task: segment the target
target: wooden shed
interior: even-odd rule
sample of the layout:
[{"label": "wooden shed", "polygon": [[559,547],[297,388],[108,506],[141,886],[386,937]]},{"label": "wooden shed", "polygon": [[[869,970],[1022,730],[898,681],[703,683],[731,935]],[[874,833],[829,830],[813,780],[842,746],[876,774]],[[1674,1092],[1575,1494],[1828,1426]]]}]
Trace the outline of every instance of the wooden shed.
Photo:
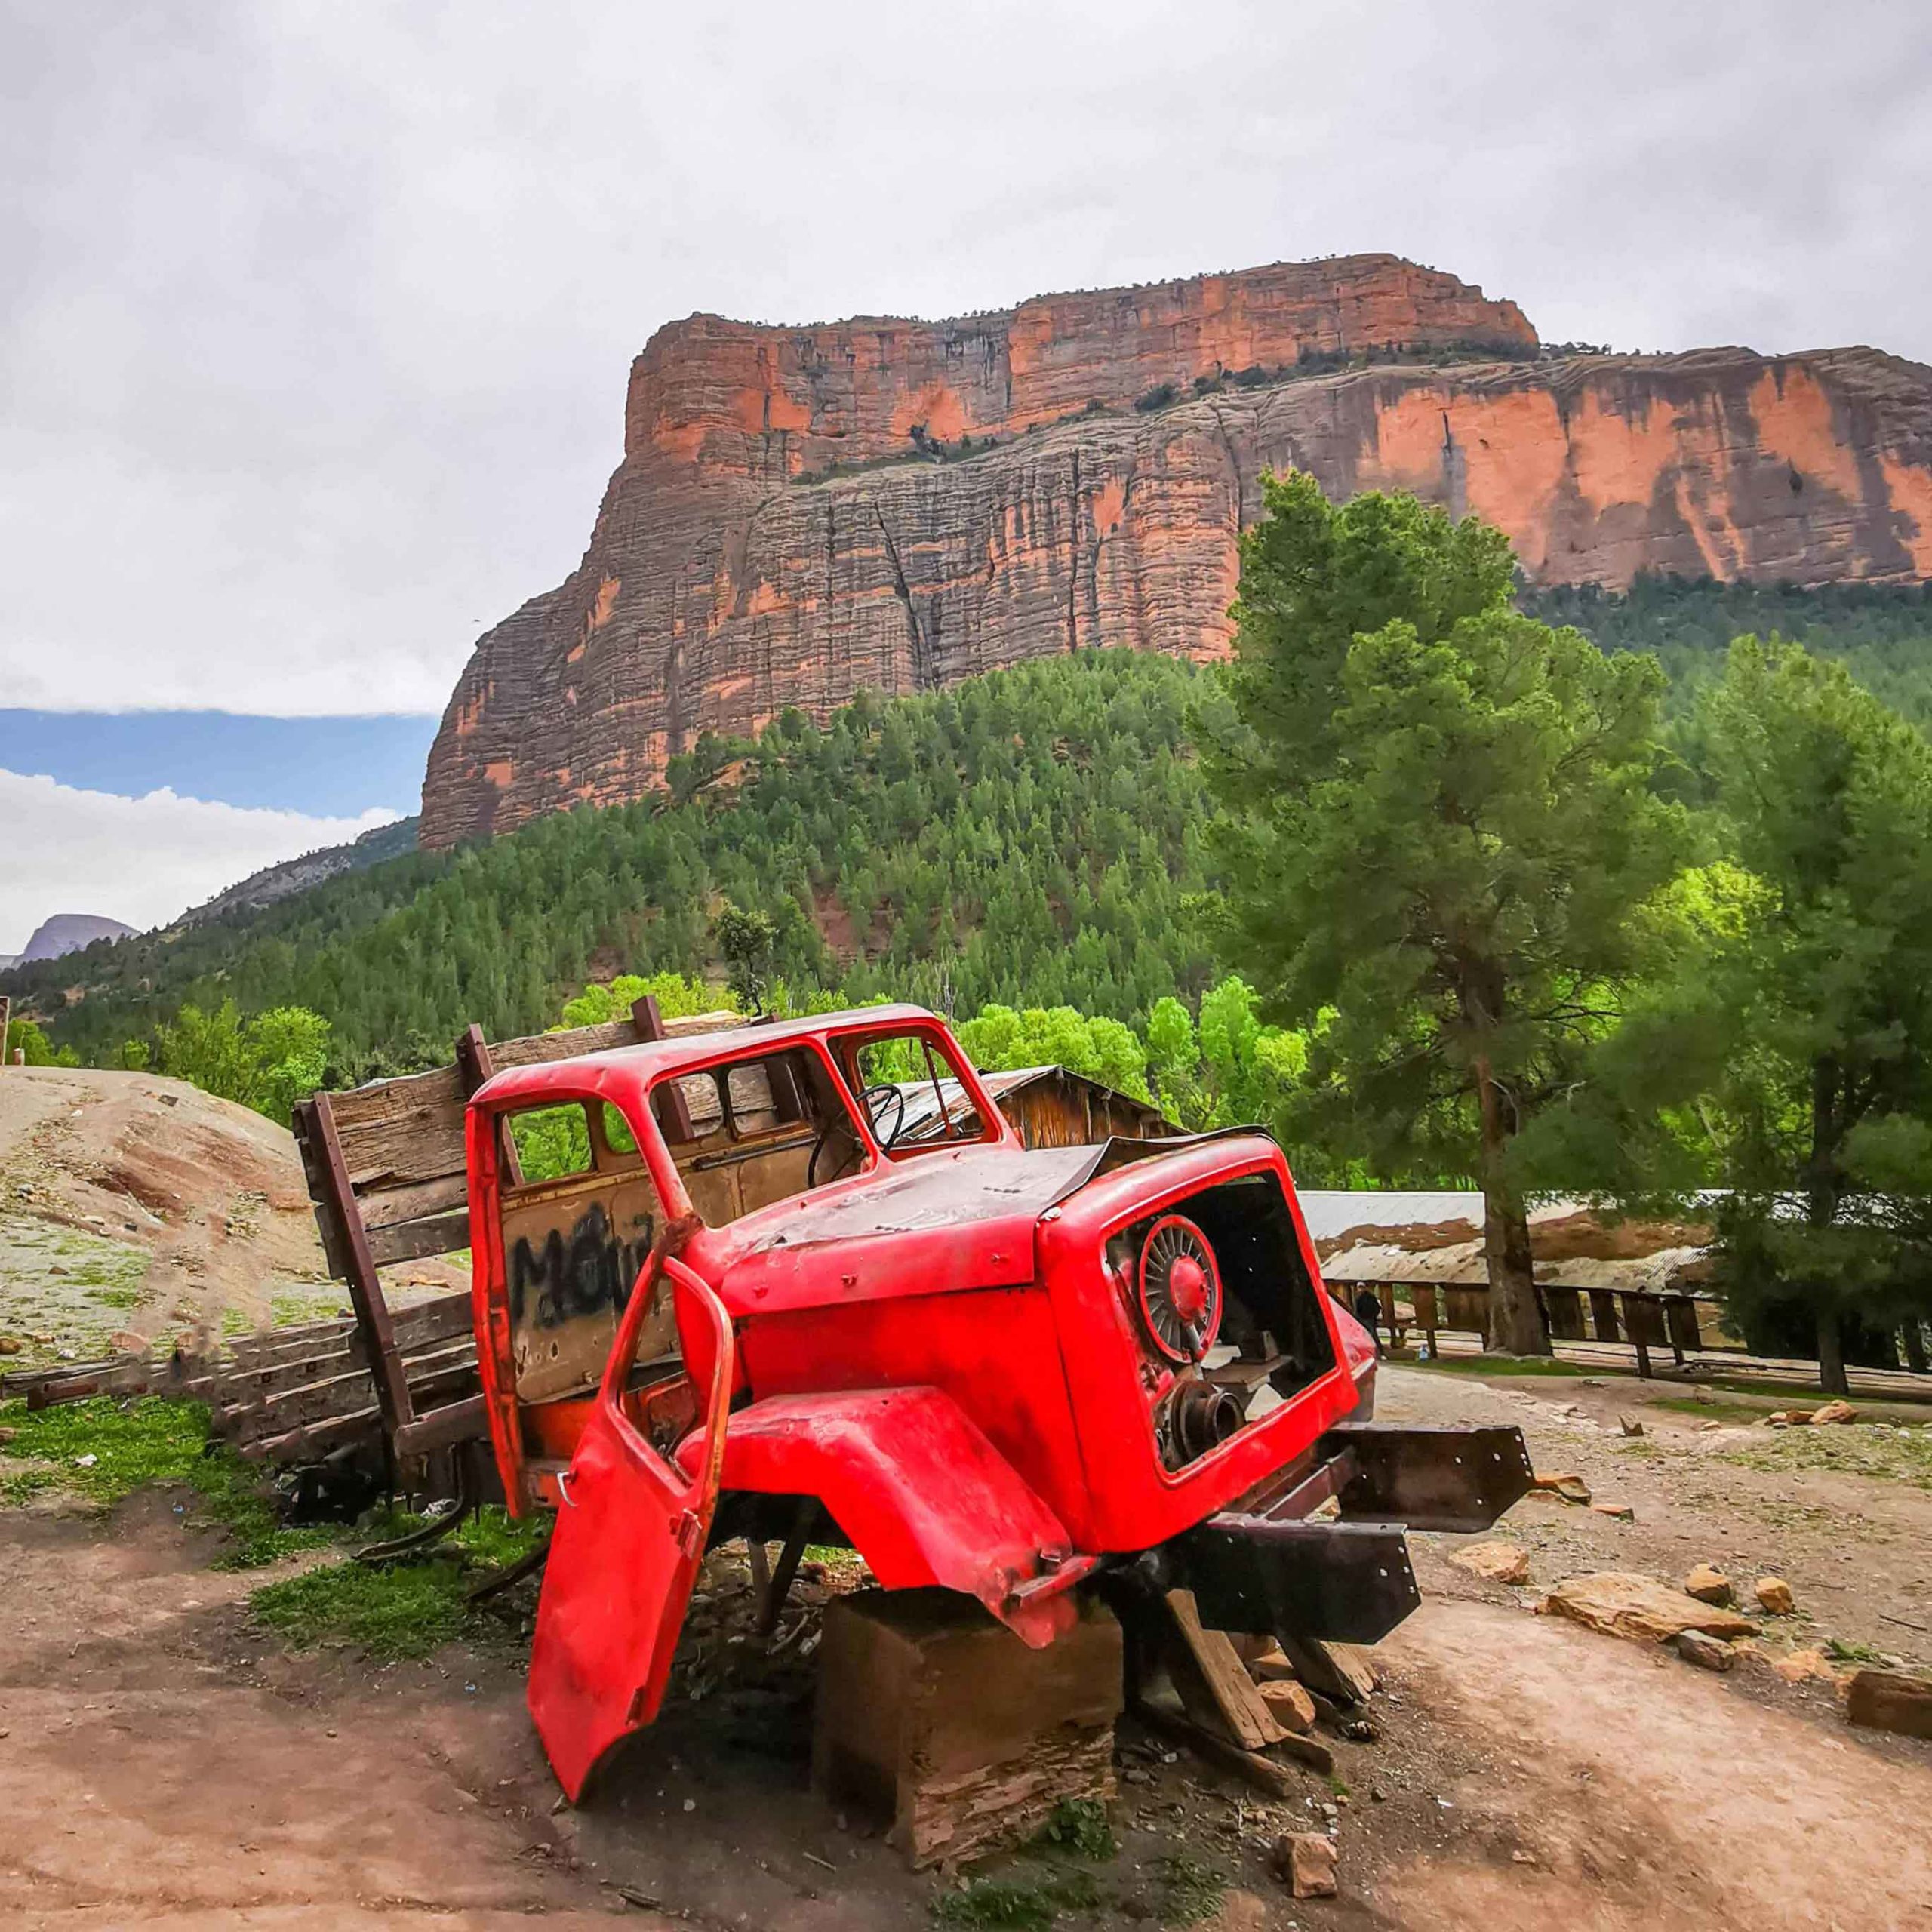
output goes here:
[{"label": "wooden shed", "polygon": [[[1158,1107],[1057,1065],[982,1073],[981,1078],[994,1100],[1029,1149],[1099,1144],[1111,1138],[1158,1139],[1180,1135],[1186,1131],[1164,1116]],[[961,1096],[956,1081],[940,1080],[901,1083],[907,1109],[900,1138],[912,1143],[940,1128],[941,1105],[955,1111]]]}]

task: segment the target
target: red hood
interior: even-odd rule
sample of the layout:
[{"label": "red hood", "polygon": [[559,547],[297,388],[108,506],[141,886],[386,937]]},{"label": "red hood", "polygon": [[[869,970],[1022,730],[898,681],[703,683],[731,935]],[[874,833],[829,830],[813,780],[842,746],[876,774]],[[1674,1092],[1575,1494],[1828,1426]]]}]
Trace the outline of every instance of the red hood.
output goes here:
[{"label": "red hood", "polygon": [[[700,1237],[703,1271],[719,1281],[722,1297],[734,1316],[894,1296],[1025,1284],[1034,1277],[1034,1226],[1041,1213],[1078,1184],[1095,1159],[1091,1146],[1022,1151],[1008,1147],[978,1146],[921,1155],[891,1169],[793,1198]],[[930,1238],[935,1229],[952,1230],[952,1238],[937,1244]]]}]

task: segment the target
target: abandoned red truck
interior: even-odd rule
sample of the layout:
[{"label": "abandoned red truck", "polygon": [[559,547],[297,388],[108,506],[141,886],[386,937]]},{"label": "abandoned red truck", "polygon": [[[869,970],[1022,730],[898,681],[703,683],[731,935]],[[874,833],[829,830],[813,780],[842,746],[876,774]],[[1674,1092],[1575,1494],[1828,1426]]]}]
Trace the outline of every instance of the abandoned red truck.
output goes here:
[{"label": "abandoned red truck", "polygon": [[[1033,1150],[1024,1148],[940,1019],[895,1005],[663,1041],[497,1073],[473,1094],[466,1127],[475,1317],[491,1444],[512,1510],[556,1510],[529,1675],[529,1707],[565,1792],[574,1800],[611,1747],[655,1718],[698,1567],[708,1546],[734,1537],[785,1546],[771,1587],[781,1601],[807,1541],[854,1547],[886,1589],[937,1586],[971,1597],[1036,1648],[1071,1626],[1078,1593],[1191,1589],[1212,1627],[1374,1642],[1416,1604],[1403,1527],[1485,1527],[1531,1484],[1518,1431],[1392,1429],[1374,1425],[1374,1343],[1324,1291],[1281,1149],[1258,1131]],[[565,1172],[526,1178],[523,1157],[540,1144],[573,1149]]]}]

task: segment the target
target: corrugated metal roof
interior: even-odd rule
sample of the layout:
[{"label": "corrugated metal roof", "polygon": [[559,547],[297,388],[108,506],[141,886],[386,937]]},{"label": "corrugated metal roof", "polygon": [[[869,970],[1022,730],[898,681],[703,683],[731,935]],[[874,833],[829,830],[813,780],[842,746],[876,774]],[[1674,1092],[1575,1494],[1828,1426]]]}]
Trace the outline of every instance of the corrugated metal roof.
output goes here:
[{"label": "corrugated metal roof", "polygon": [[1298,1196],[1311,1238],[1317,1241],[1332,1240],[1357,1227],[1387,1229],[1415,1226],[1434,1226],[1461,1221],[1479,1232],[1483,1223],[1483,1197],[1479,1192],[1432,1192],[1297,1189]]}]

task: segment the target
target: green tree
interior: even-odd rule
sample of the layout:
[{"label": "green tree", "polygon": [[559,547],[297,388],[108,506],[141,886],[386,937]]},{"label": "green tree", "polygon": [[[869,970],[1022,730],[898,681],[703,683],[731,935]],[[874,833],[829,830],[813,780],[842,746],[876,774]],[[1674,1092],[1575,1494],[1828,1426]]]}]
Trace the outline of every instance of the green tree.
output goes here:
[{"label": "green tree", "polygon": [[727,989],[710,985],[699,977],[667,971],[648,976],[621,974],[610,982],[587,984],[582,992],[564,1003],[560,1022],[566,1028],[586,1026],[627,1017],[636,1001],[647,995],[656,996],[662,1017],[668,1020],[712,1011],[737,1010],[733,996]]},{"label": "green tree", "polygon": [[280,1007],[245,1020],[232,999],[208,1011],[186,1003],[173,1020],[156,1028],[152,1064],[163,1075],[186,1080],[211,1094],[239,1103],[286,1124],[297,1102],[321,1086],[328,1065],[331,1028],[322,1016],[301,1008]]},{"label": "green tree", "polygon": [[779,931],[777,921],[761,910],[747,910],[728,901],[715,921],[714,931],[716,943],[728,967],[730,988],[740,1010],[754,1013],[761,1011]]},{"label": "green tree", "polygon": [[995,1003],[956,1029],[961,1047],[980,1071],[1008,1071],[1045,1065],[1060,1065],[1139,1099],[1148,1099],[1146,1049],[1132,1029],[1116,1019],[1086,1016],[1069,1006],[1018,1010]]},{"label": "green tree", "polygon": [[1578,632],[1540,625],[1510,608],[1511,556],[1500,533],[1401,497],[1363,496],[1337,509],[1303,475],[1267,481],[1266,519],[1245,537],[1232,690],[1240,726],[1217,749],[1217,782],[1234,818],[1227,860],[1229,946],[1281,1020],[1311,1028],[1294,1124],[1339,1160],[1366,1159],[1386,1175],[1470,1174],[1484,1192],[1491,1346],[1515,1353],[1549,1352],[1534,1290],[1524,1199],[1511,1158],[1517,1134],[1574,1078],[1583,1050],[1612,1023],[1654,935],[1645,904],[1677,871],[1684,844],[1684,814],[1652,793],[1660,672],[1647,657],[1607,657]]},{"label": "green tree", "polygon": [[1598,1053],[1595,1081],[1547,1124],[1549,1160],[1594,1175],[1631,1205],[1681,1203],[1700,1186],[1718,1189],[1719,1287],[1754,1348],[1793,1353],[1814,1340],[1823,1388],[1844,1394],[1847,1352],[1895,1362],[1892,1334],[1932,1316],[1932,745],[1834,665],[1788,644],[1743,638],[1731,646],[1722,680],[1704,694],[1699,722],[1718,820],[1736,864],[1709,867],[1682,902],[1679,968]]},{"label": "green tree", "polygon": [[328,1067],[331,1027],[324,1017],[303,1008],[280,1007],[254,1017],[245,1030],[255,1066],[256,1096],[247,1103],[272,1118],[285,1124],[291,1120],[296,1103],[322,1086]]},{"label": "green tree", "polygon": [[42,1027],[32,1019],[23,1017],[8,1020],[4,1041],[5,1063],[11,1064],[15,1051],[23,1054],[24,1065],[74,1066],[80,1064],[78,1054],[71,1046],[55,1049]]},{"label": "green tree", "polygon": [[1294,1096],[1307,1063],[1307,1042],[1301,1034],[1261,1022],[1257,991],[1238,975],[1228,975],[1202,996],[1198,1029],[1183,1002],[1171,995],[1158,1001],[1149,1015],[1147,1032],[1149,1063],[1161,1103],[1169,1118],[1191,1129],[1251,1124],[1263,1125],[1281,1135],[1291,1131]]}]

